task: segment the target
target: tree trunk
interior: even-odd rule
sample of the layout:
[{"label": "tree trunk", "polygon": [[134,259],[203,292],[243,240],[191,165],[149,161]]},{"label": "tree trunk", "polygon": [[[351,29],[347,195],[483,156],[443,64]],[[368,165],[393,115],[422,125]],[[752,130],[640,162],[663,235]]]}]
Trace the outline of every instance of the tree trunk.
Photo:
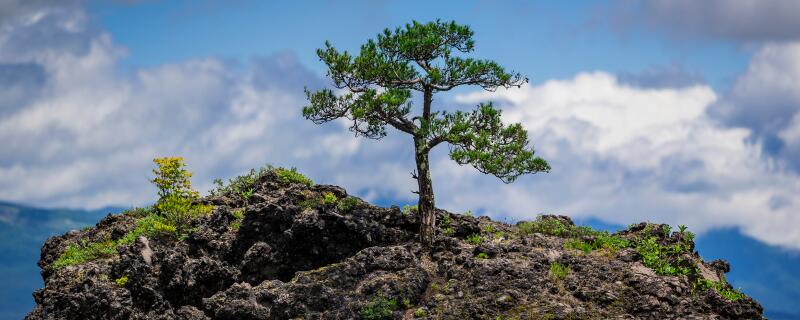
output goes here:
[{"label": "tree trunk", "polygon": [[424,148],[424,144],[420,145],[422,142],[415,138],[416,150],[415,155],[417,170],[418,191],[419,193],[418,212],[420,216],[420,241],[423,246],[429,247],[432,245],[435,235],[435,224],[436,220],[435,209],[435,204],[429,167],[428,154],[429,151]]}]

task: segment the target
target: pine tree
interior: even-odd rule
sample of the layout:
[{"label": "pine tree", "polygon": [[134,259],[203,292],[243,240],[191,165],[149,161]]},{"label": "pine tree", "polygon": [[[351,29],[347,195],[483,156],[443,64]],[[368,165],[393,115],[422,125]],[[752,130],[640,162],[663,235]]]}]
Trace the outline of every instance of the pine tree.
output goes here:
[{"label": "pine tree", "polygon": [[[550,171],[547,161],[534,156],[534,149],[530,148],[526,130],[518,123],[506,125],[501,122],[501,111],[493,107],[492,103],[481,103],[471,112],[450,112],[433,110],[433,94],[466,85],[476,85],[491,92],[499,88],[519,87],[529,80],[518,73],[508,72],[494,61],[477,59],[461,56],[474,50],[473,33],[468,26],[437,21],[424,24],[414,21],[403,28],[387,29],[361,46],[359,55],[354,57],[346,51],[340,52],[327,41],[324,48],[317,49],[317,56],[328,66],[328,74],[337,89],[343,89],[344,93],[336,95],[330,88],[312,92],[306,89],[306,94],[310,104],[303,108],[303,116],[319,125],[343,117],[352,122],[350,130],[358,136],[374,139],[384,138],[387,125],[412,136],[415,148],[416,171],[411,176],[418,181],[418,211],[421,215],[420,240],[424,245],[431,245],[435,235],[435,204],[429,164],[429,151],[443,142],[450,144],[450,157],[460,165],[470,164],[482,173],[494,175],[507,184],[524,174]],[[420,91],[422,98],[421,114],[412,115],[412,91]]]}]

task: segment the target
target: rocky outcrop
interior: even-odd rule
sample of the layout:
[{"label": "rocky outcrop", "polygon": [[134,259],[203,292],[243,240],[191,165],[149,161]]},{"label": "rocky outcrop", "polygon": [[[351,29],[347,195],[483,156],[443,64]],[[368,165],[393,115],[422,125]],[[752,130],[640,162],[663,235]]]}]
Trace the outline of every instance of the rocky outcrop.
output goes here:
[{"label": "rocky outcrop", "polygon": [[[173,237],[140,237],[131,244],[119,245],[116,255],[57,269],[52,264],[72,244],[118,240],[135,227],[137,217],[131,213],[108,216],[93,228],[47,239],[39,262],[46,286],[33,294],[37,304],[26,319],[463,319],[761,319],[762,307],[749,297],[730,300],[715,289],[698,290],[697,277],[660,275],[645,265],[639,252],[631,247],[612,250],[579,251],[564,245],[573,237],[543,232],[520,232],[520,227],[469,216],[438,211],[439,234],[432,249],[424,249],[417,243],[418,217],[413,210],[377,207],[356,199],[346,207],[315,199],[330,193],[341,201],[349,195],[339,187],[322,185],[280,184],[272,173],[257,181],[249,197],[226,193],[202,200],[214,206],[213,214],[193,221],[193,232],[184,239]],[[703,279],[719,282],[731,268],[725,261],[703,262],[694,251],[679,259],[681,263],[697,267]],[[670,233],[641,223],[619,233],[618,238],[635,239],[646,233],[662,243],[687,242],[678,232]],[[546,216],[562,225],[573,226],[568,217]],[[554,265],[567,267],[563,275],[554,274]]]}]

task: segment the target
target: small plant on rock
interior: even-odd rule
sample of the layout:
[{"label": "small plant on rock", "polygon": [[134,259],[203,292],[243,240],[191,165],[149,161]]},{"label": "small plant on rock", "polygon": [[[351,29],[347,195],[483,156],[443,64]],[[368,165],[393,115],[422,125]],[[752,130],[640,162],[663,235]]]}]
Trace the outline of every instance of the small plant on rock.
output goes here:
[{"label": "small plant on rock", "polygon": [[217,186],[208,192],[213,196],[219,196],[227,194],[239,194],[244,197],[246,192],[253,189],[257,181],[269,172],[273,168],[268,166],[269,167],[262,167],[258,169],[251,169],[249,172],[232,179],[229,179],[227,184],[224,183],[222,179],[216,179],[212,182]]},{"label": "small plant on rock", "polygon": [[240,194],[245,200],[249,200],[249,199],[253,194],[255,189],[251,188],[240,192]]},{"label": "small plant on rock", "polygon": [[571,270],[569,266],[565,264],[557,263],[559,262],[553,262],[555,263],[551,263],[549,271],[550,271],[550,275],[555,279],[560,280],[564,280]]},{"label": "small plant on rock", "polygon": [[330,205],[335,204],[338,200],[337,196],[334,194],[330,192],[324,192],[323,195],[322,200],[322,204],[325,205]]},{"label": "small plant on rock", "polygon": [[348,213],[350,212],[358,206],[360,202],[357,198],[353,197],[347,197],[345,198],[340,200],[337,204],[337,210],[341,213]]},{"label": "small plant on rock", "polygon": [[118,286],[123,287],[126,285],[129,280],[130,279],[126,276],[123,276],[115,280],[115,282]]},{"label": "small plant on rock", "polygon": [[465,241],[470,244],[475,245],[482,243],[482,236],[478,234],[472,234],[467,237]]},{"label": "small plant on rock", "polygon": [[412,213],[417,213],[418,211],[418,205],[404,205],[402,209],[402,213],[405,215],[408,215]]},{"label": "small plant on rock", "polygon": [[696,281],[695,285],[695,289],[703,292],[712,289],[716,291],[723,297],[731,301],[737,301],[743,299],[745,296],[741,291],[736,289],[730,288],[726,281],[724,280],[717,282],[701,278]]},{"label": "small plant on rock", "polygon": [[394,311],[398,309],[398,305],[397,300],[393,298],[389,299],[382,297],[378,297],[370,302],[360,311],[360,315],[365,319],[372,320],[391,319]]}]

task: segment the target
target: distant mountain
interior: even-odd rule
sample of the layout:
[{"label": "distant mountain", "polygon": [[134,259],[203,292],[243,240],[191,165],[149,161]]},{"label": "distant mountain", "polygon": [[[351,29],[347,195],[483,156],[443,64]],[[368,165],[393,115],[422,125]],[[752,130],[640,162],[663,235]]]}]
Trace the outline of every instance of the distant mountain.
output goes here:
[{"label": "distant mountain", "polygon": [[0,288],[0,319],[21,319],[33,308],[34,304],[31,294],[35,290],[43,286],[37,263],[42,245],[48,237],[62,234],[67,231],[93,225],[108,213],[122,211],[118,208],[105,208],[93,211],[57,209],[42,209],[0,201],[0,274],[3,280],[3,284]]},{"label": "distant mountain", "polygon": [[[0,201],[0,272],[4,285],[0,287],[0,319],[20,319],[33,308],[34,304],[31,293],[43,285],[36,262],[39,258],[41,245],[50,236],[62,234],[67,231],[93,225],[109,213],[122,211],[122,208],[107,208],[91,211],[56,209],[42,209]],[[761,303],[765,309],[765,315],[772,320],[800,319],[800,306],[796,303],[800,298],[800,252],[791,252],[765,244],[744,235],[734,229],[712,231],[702,235],[696,241],[698,249],[706,260],[721,258],[726,259],[731,263],[732,268],[728,276],[730,282]],[[589,225],[597,229],[618,230],[621,226],[606,224],[596,220],[578,220],[579,224]],[[391,201],[380,201],[382,205],[389,205]]]}]

